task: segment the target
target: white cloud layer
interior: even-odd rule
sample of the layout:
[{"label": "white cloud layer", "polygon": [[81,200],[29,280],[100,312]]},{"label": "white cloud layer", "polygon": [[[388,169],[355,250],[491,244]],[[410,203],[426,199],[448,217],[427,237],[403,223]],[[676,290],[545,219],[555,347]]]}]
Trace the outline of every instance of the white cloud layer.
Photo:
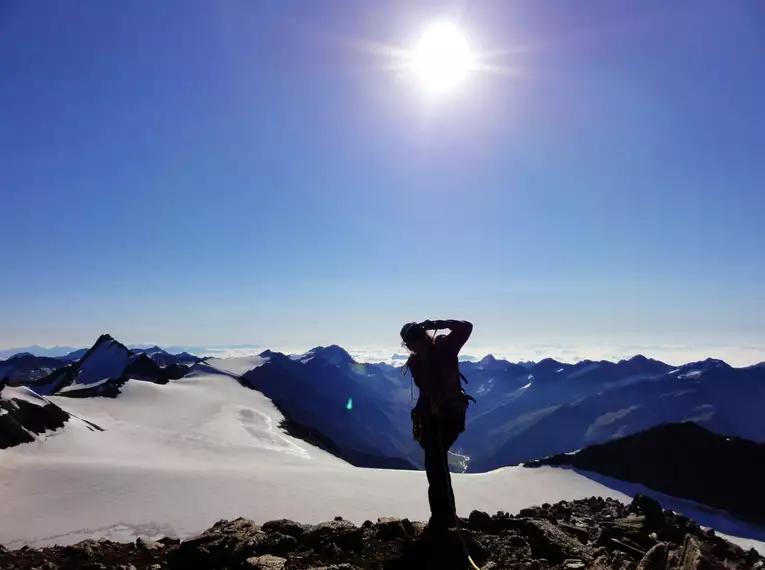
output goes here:
[{"label": "white cloud layer", "polygon": [[[748,366],[765,361],[765,346],[748,345],[700,344],[600,344],[544,344],[480,346],[466,345],[462,354],[463,360],[477,360],[488,354],[514,362],[538,361],[548,357],[564,362],[577,362],[585,359],[618,361],[638,354],[664,361],[670,364],[681,364],[710,358],[719,358],[734,366]],[[358,347],[346,346],[345,348],[356,361],[363,362],[383,362],[391,364],[401,364],[407,355],[406,350],[398,346],[362,346]],[[213,356],[222,358],[249,356],[259,354],[266,347],[212,347],[196,352],[201,356]],[[313,348],[308,346],[296,346],[288,347],[272,346],[270,349],[288,354],[301,354]]]}]

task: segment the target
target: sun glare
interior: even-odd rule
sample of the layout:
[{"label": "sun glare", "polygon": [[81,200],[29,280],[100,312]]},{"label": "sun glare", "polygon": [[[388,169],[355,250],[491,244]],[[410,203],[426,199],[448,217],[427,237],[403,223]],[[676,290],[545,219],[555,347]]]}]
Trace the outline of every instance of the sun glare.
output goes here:
[{"label": "sun glare", "polygon": [[432,24],[423,33],[412,53],[412,64],[414,72],[417,78],[428,91],[439,93],[451,90],[464,81],[474,66],[474,57],[471,51],[467,36],[458,26],[451,22],[442,21]]}]

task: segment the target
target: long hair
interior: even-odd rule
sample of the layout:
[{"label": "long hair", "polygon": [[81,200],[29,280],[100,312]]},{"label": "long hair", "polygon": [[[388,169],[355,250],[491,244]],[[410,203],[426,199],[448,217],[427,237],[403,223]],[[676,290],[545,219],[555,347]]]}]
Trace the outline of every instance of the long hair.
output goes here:
[{"label": "long hair", "polygon": [[[406,362],[402,368],[401,375],[406,376],[410,370],[412,359],[419,354],[403,341],[402,342],[402,347],[406,349],[409,353],[409,357],[407,358]],[[435,344],[435,340],[437,331],[433,330],[434,331],[425,331],[425,336],[428,340],[429,345]]]}]

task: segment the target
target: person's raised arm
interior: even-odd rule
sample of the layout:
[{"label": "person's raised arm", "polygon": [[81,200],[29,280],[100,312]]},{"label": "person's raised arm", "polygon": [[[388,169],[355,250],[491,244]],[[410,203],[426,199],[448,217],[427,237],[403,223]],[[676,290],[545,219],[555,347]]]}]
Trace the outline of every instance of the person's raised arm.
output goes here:
[{"label": "person's raised arm", "polygon": [[447,329],[450,331],[445,340],[455,351],[459,352],[471,335],[473,327],[472,323],[464,320],[428,320],[420,324],[426,330],[434,330]]}]

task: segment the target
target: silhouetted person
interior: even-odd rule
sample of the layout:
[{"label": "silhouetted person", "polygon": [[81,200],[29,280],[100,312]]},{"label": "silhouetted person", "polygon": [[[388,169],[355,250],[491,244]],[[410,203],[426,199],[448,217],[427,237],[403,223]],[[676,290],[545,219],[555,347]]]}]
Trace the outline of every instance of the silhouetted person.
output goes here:
[{"label": "silhouetted person", "polygon": [[[432,531],[447,530],[455,525],[455,503],[448,463],[448,451],[465,427],[466,412],[470,398],[462,388],[462,377],[459,371],[458,354],[472,332],[473,325],[467,321],[453,320],[439,320],[405,324],[400,331],[402,341],[411,353],[404,370],[409,370],[419,390],[419,396],[416,406],[412,411],[413,435],[423,448],[425,455],[425,468],[429,485],[428,493],[431,512],[431,517],[428,526]],[[427,331],[449,329],[449,334],[433,336]]]}]

